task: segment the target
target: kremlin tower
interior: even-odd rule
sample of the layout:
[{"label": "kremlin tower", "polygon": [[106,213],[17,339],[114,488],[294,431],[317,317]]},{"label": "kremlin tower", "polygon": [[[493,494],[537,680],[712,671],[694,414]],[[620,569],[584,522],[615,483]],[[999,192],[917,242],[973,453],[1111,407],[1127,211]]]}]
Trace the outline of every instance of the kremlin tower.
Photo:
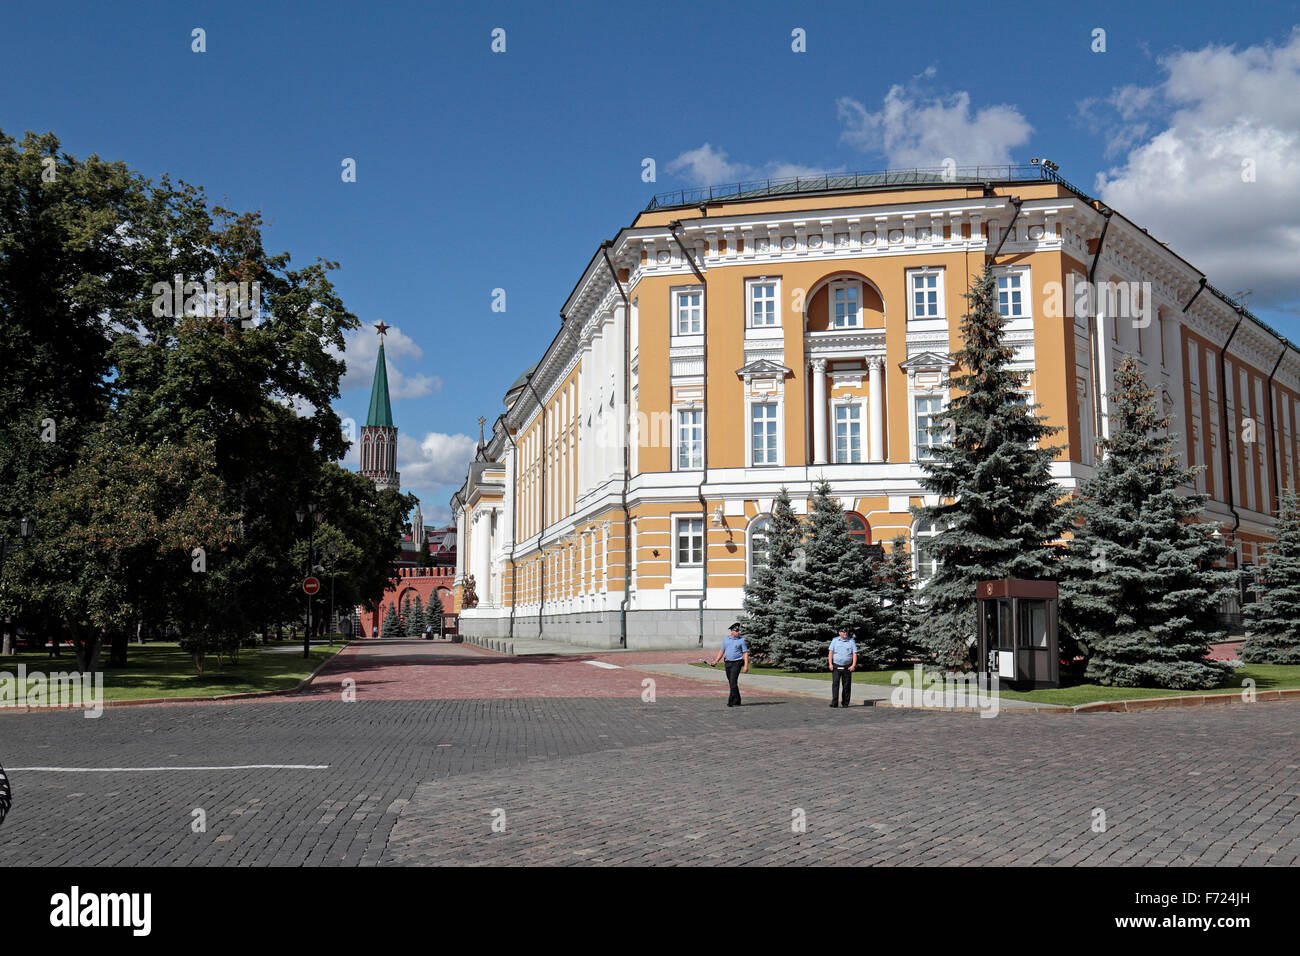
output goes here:
[{"label": "kremlin tower", "polygon": [[400,476],[396,468],[397,442],[397,429],[394,425],[391,410],[383,338],[389,327],[382,321],[376,325],[380,339],[367,418],[361,433],[361,474],[371,479],[379,490],[387,488],[400,490]]}]

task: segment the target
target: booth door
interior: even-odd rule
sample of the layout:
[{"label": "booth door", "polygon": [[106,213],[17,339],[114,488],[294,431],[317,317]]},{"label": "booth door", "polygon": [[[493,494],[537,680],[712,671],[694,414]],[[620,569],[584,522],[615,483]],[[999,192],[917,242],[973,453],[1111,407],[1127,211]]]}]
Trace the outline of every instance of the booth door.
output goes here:
[{"label": "booth door", "polygon": [[1049,621],[1047,600],[1023,599],[1018,600],[1019,625],[1017,629],[1020,641],[1017,649],[1018,679],[1037,682],[1051,680],[1052,673],[1048,635]]},{"label": "booth door", "polygon": [[1010,601],[1006,599],[986,599],[981,602],[983,613],[982,628],[985,640],[985,659],[983,663],[986,671],[1002,678],[1015,679],[1014,664],[1010,657],[1015,651],[1013,624]]}]

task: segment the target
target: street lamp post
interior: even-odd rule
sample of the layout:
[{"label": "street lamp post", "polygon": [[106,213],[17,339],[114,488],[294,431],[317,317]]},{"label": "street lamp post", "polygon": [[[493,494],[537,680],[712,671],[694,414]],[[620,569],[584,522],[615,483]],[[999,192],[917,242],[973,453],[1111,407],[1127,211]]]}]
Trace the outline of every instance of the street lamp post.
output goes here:
[{"label": "street lamp post", "polygon": [[330,569],[331,585],[329,626],[330,636],[330,647],[334,645],[335,607],[334,595],[335,593],[335,577],[336,563],[338,554],[336,545],[332,543],[328,546],[327,553],[330,560]]},{"label": "street lamp post", "polygon": [[[302,507],[295,512],[296,518],[301,525],[309,514],[312,520],[308,523],[309,539],[309,549],[308,572],[304,577],[309,577],[314,563],[314,529],[323,520],[324,512],[313,503],[307,503],[305,513]],[[304,636],[304,659],[310,658],[310,644],[313,620],[313,594],[308,594],[307,626]]]},{"label": "street lamp post", "polygon": [[[12,615],[6,614],[3,631],[3,638],[0,642],[0,653],[7,656],[13,653],[13,643],[17,633],[11,631],[11,625],[16,628]],[[25,516],[20,519],[19,525],[21,546],[25,547],[28,539],[33,532],[35,523],[32,518]],[[6,533],[0,532],[0,569],[2,569],[9,553],[9,539]]]}]

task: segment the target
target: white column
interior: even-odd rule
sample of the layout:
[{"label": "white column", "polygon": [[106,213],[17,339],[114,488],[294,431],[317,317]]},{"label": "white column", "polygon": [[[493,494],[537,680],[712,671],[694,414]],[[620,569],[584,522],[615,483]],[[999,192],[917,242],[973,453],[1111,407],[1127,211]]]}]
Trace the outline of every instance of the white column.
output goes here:
[{"label": "white column", "polygon": [[475,554],[475,567],[474,571],[476,590],[480,605],[486,605],[490,573],[490,525],[487,511],[476,512],[473,533],[473,542]]},{"label": "white column", "polygon": [[625,340],[626,308],[622,305],[617,305],[614,311],[612,345],[614,378],[613,382],[615,415],[611,445],[611,471],[621,476],[623,469],[623,451],[627,435],[627,410],[624,404],[625,380],[627,357],[624,352]]},{"label": "white column", "polygon": [[872,357],[869,361],[869,411],[870,415],[869,438],[869,461],[880,462],[884,460],[884,419],[882,378],[884,360]]},{"label": "white column", "polygon": [[827,464],[827,405],[825,372],[826,364],[825,359],[814,359],[811,363],[813,382],[812,394],[813,408],[813,455],[815,464]]},{"label": "white column", "polygon": [[1191,424],[1186,419],[1186,385],[1184,379],[1181,314],[1174,313],[1167,316],[1164,321],[1164,362],[1170,373],[1170,394],[1173,404],[1171,414],[1170,430],[1177,434],[1176,450],[1184,465],[1190,465]]},{"label": "white column", "polygon": [[1098,436],[1098,440],[1109,437],[1109,394],[1113,375],[1112,362],[1112,342],[1106,327],[1107,314],[1106,297],[1097,293],[1095,289],[1091,293],[1094,303],[1097,354],[1093,357],[1097,365],[1096,379],[1098,392],[1096,399],[1098,404],[1101,432]]},{"label": "white column", "polygon": [[583,350],[580,369],[578,404],[580,417],[579,468],[580,473],[579,494],[584,494],[591,486],[592,462],[594,450],[593,431],[588,422],[593,410],[592,390],[594,379],[592,372],[592,350],[589,343]]}]

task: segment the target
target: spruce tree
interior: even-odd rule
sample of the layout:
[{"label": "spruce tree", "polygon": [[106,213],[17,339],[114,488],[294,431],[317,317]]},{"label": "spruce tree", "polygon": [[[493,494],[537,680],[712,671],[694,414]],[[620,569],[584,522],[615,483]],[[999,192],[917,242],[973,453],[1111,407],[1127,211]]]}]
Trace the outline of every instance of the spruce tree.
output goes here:
[{"label": "spruce tree", "polygon": [[915,640],[915,611],[913,601],[913,573],[906,535],[897,535],[875,571],[875,597],[878,602],[875,625],[866,633],[858,635],[859,661],[863,669],[880,669],[897,666],[920,656],[922,652]]},{"label": "spruce tree", "polygon": [[401,635],[400,620],[394,604],[390,603],[383,621],[380,637],[386,639],[397,638]]},{"label": "spruce tree", "polygon": [[1125,687],[1206,688],[1219,683],[1227,673],[1227,666],[1206,660],[1209,644],[1225,635],[1216,613],[1222,592],[1234,574],[1214,567],[1228,552],[1212,535],[1213,527],[1197,521],[1207,495],[1180,492],[1180,485],[1190,485],[1195,474],[1176,459],[1167,416],[1157,410],[1154,395],[1133,358],[1125,357],[1116,373],[1111,399],[1111,436],[1102,441],[1103,456],[1092,477],[1083,483],[1069,510],[1078,522],[1064,551],[1060,614],[1089,657],[1085,676],[1102,684]]},{"label": "spruce tree", "polygon": [[753,656],[770,657],[777,637],[783,633],[787,614],[780,601],[778,582],[787,573],[801,539],[800,520],[794,513],[788,491],[783,485],[774,501],[768,524],[765,561],[752,567],[750,579],[745,588],[743,605],[742,632]]},{"label": "spruce tree", "polygon": [[913,510],[918,519],[937,522],[944,530],[929,541],[928,548],[940,562],[936,572],[919,595],[926,605],[918,636],[937,667],[966,669],[976,631],[975,594],[978,581],[1005,578],[1052,579],[1057,556],[1051,543],[1063,536],[1068,520],[1058,501],[1062,494],[1049,472],[1056,450],[1042,443],[1059,429],[1044,423],[1022,389],[1022,374],[1010,368],[1015,351],[1003,341],[1006,319],[999,313],[995,275],[987,264],[966,295],[969,305],[962,324],[963,346],[956,356],[959,374],[949,376],[948,385],[953,389],[950,405],[935,418],[936,428],[950,432],[947,442],[933,447],[931,459],[921,461],[923,488],[941,499],[937,505]]},{"label": "spruce tree", "polygon": [[406,631],[406,637],[423,637],[425,622],[425,614],[421,596],[417,593],[408,612]]},{"label": "spruce tree", "polygon": [[1262,587],[1257,601],[1244,607],[1244,617],[1250,632],[1242,648],[1242,659],[1249,663],[1300,664],[1300,501],[1292,488],[1281,494],[1276,543],[1268,547],[1260,573]]},{"label": "spruce tree", "polygon": [[806,671],[825,670],[828,644],[842,625],[856,634],[867,633],[875,624],[875,601],[871,584],[875,562],[850,535],[844,511],[832,494],[829,482],[822,478],[817,485],[804,529],[803,558],[793,562],[777,583],[778,602],[786,616],[784,630],[774,639],[773,660],[777,666]]}]

